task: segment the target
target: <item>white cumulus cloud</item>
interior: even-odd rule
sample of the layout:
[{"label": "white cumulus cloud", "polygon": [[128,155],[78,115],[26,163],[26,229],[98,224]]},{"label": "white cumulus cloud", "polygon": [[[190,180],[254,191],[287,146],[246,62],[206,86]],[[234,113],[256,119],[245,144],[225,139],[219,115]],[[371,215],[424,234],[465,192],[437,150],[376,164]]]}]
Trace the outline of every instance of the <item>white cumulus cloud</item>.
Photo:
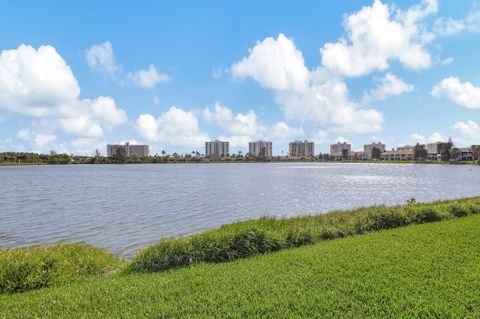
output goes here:
[{"label": "white cumulus cloud", "polygon": [[249,141],[262,137],[265,130],[263,126],[258,123],[256,114],[252,109],[245,113],[239,113],[234,115],[230,108],[223,106],[217,101],[212,108],[207,107],[203,111],[203,116],[206,122],[220,127],[227,133],[232,135],[227,137],[223,134],[218,138],[231,140],[231,146],[247,146]]},{"label": "white cumulus cloud", "polygon": [[113,50],[112,45],[108,40],[105,43],[99,44],[94,45],[89,48],[86,53],[86,57],[89,67],[96,69],[109,75],[114,77],[116,72],[121,68],[116,64]]},{"label": "white cumulus cloud", "polygon": [[299,128],[291,127],[286,123],[284,122],[277,122],[273,127],[270,131],[271,131],[270,135],[275,139],[281,140],[285,140],[290,138],[303,136],[305,134],[302,127],[297,127]]},{"label": "white cumulus cloud", "polygon": [[449,77],[444,79],[432,88],[431,95],[435,97],[445,97],[449,99],[459,105],[471,109],[480,109],[480,87],[477,87],[472,84],[473,83],[467,82],[462,83],[458,77]]},{"label": "white cumulus cloud", "polygon": [[321,50],[322,65],[340,74],[350,77],[362,76],[374,71],[387,69],[391,60],[397,60],[408,68],[416,70],[428,68],[431,64],[431,56],[424,44],[432,40],[432,36],[426,31],[419,22],[425,17],[437,11],[437,1],[423,1],[421,5],[414,6],[406,11],[397,10],[395,15],[394,8],[383,3],[379,0],[375,0],[372,6],[365,6],[361,10],[346,17],[344,23],[346,31],[346,36],[341,38],[338,42],[325,44]]},{"label": "white cumulus cloud", "polygon": [[414,144],[418,143],[422,144],[439,142],[444,141],[445,141],[444,137],[438,132],[433,132],[428,138],[423,135],[419,133],[414,133],[410,135],[407,144]]},{"label": "white cumulus cloud", "polygon": [[362,103],[368,103],[377,100],[385,100],[390,97],[400,95],[404,93],[413,92],[414,86],[403,81],[403,79],[396,77],[393,73],[388,73],[382,78],[377,81],[377,86],[375,89],[371,90],[363,96]]},{"label": "white cumulus cloud", "polygon": [[262,41],[257,43],[253,48],[249,50],[249,56],[231,66],[231,71],[234,77],[240,78],[251,77],[266,88],[278,91],[290,90],[301,91],[306,88],[309,74],[308,70],[305,66],[302,54],[295,46],[292,40],[287,38],[284,34],[280,33],[276,39],[272,37],[268,37]]},{"label": "white cumulus cloud", "polygon": [[171,77],[163,73],[159,73],[154,65],[150,65],[148,69],[140,70],[127,74],[127,79],[133,82],[135,85],[146,88],[154,88],[158,83],[171,81]]},{"label": "white cumulus cloud", "polygon": [[[41,46],[37,49],[27,45],[21,45],[16,49],[2,51],[0,55],[0,108],[12,113],[30,117],[37,118],[52,130],[59,129],[69,134],[82,137],[98,137],[103,135],[105,129],[110,130],[114,127],[127,122],[127,116],[124,110],[117,108],[112,98],[102,96],[92,100],[88,99],[79,99],[80,87],[72,71],[65,61],[57,52],[54,47],[46,45]],[[37,140],[37,146],[41,148],[54,140],[54,133],[37,133],[32,138]]]},{"label": "white cumulus cloud", "polygon": [[450,18],[446,19],[442,17],[436,20],[434,30],[437,35],[444,36],[450,36],[457,35],[463,32],[480,33],[480,11],[478,10],[469,13],[465,18],[461,19],[456,19]]},{"label": "white cumulus cloud", "polygon": [[465,122],[459,121],[457,122],[452,125],[452,128],[458,132],[465,138],[468,140],[472,140],[474,144],[480,144],[480,127],[477,122],[470,120],[469,120]]},{"label": "white cumulus cloud", "polygon": [[35,148],[40,150],[44,150],[46,146],[53,144],[57,140],[57,136],[55,134],[48,132],[41,132],[33,131],[27,128],[18,131],[16,135],[16,139],[33,144]]},{"label": "white cumulus cloud", "polygon": [[108,40],[102,44],[96,44],[87,49],[86,56],[87,63],[90,68],[97,70],[117,80],[117,82],[121,84],[132,83],[137,86],[150,89],[155,87],[159,83],[171,81],[171,77],[167,74],[158,72],[155,66],[152,64],[146,69],[142,69],[124,74],[122,66],[116,63],[115,56],[112,45]]},{"label": "white cumulus cloud", "polygon": [[[277,39],[268,38],[256,45],[250,52],[249,56],[232,66],[233,75],[244,77],[248,76],[253,78],[263,86],[270,89],[274,92],[275,101],[279,104],[287,118],[296,120],[302,123],[309,122],[324,126],[330,126],[331,130],[356,133],[375,132],[381,130],[383,122],[383,114],[373,109],[364,109],[349,100],[347,86],[341,79],[331,76],[328,70],[320,69],[310,71],[305,66],[301,52],[296,48],[292,40],[280,34]],[[275,51],[274,58],[270,54]]]},{"label": "white cumulus cloud", "polygon": [[138,133],[144,138],[153,142],[159,142],[174,146],[189,147],[199,147],[203,145],[205,141],[209,139],[208,135],[200,130],[196,116],[193,113],[174,106],[172,106],[168,111],[161,114],[156,120],[152,114],[143,114],[138,117],[136,123]]},{"label": "white cumulus cloud", "polygon": [[0,53],[0,108],[13,112],[36,117],[66,115],[70,114],[74,111],[72,101],[75,101],[80,93],[80,88],[70,68],[63,59],[52,46],[44,45],[36,49],[30,46],[22,44],[17,49],[5,50]]}]

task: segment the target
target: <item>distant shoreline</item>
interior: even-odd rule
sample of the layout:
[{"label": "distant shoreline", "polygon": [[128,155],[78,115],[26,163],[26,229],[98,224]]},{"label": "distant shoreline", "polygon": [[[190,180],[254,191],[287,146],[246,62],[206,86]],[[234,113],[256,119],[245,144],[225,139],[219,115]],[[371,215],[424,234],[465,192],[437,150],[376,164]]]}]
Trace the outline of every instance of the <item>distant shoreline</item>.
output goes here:
[{"label": "distant shoreline", "polygon": [[178,161],[154,162],[147,162],[137,161],[120,163],[110,162],[101,162],[89,163],[85,162],[79,163],[71,162],[73,163],[46,163],[42,162],[34,163],[22,163],[4,162],[0,163],[0,167],[27,166],[42,166],[49,165],[47,166],[84,165],[120,165],[143,164],[218,164],[245,164],[268,163],[321,163],[344,164],[418,164],[422,165],[426,164],[431,165],[478,165],[480,164],[472,161],[449,162],[435,161],[400,161],[396,160],[388,161],[384,161],[380,160],[376,161],[369,160],[349,161],[329,161],[307,160],[283,160],[261,161],[245,161],[229,160],[221,161],[223,160],[201,161],[185,161],[182,160]]}]

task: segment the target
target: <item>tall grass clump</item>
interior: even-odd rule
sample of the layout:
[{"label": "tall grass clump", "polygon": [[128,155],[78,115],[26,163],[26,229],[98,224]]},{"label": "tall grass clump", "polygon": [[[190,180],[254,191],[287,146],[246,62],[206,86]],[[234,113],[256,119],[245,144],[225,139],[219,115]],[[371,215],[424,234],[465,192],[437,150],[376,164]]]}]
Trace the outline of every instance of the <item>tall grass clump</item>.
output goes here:
[{"label": "tall grass clump", "polygon": [[413,199],[408,201],[406,205],[392,206],[394,207],[378,206],[362,208],[350,211],[340,211],[317,215],[282,219],[264,218],[225,225],[217,229],[186,237],[162,239],[155,244],[146,247],[136,254],[126,267],[126,272],[156,272],[176,268],[183,267],[202,262],[215,263],[226,262],[259,254],[277,251],[285,248],[296,247],[317,243],[321,241],[395,228],[413,224],[420,224],[433,222],[476,214],[480,214],[480,197],[466,199],[420,204]]},{"label": "tall grass clump", "polygon": [[286,247],[286,239],[281,233],[255,228],[248,228],[235,232],[222,232],[212,231],[187,237],[162,239],[152,246],[148,246],[143,249],[137,254],[126,268],[127,272],[135,271],[138,272],[157,272],[203,262],[217,263],[235,260],[257,254],[276,251]]},{"label": "tall grass clump", "polygon": [[0,249],[0,293],[20,292],[49,286],[55,283],[73,279],[79,276],[104,274],[118,269],[119,265],[119,260],[115,257],[104,250],[99,248],[95,248],[83,243],[75,244],[59,243],[61,244],[32,246],[27,248],[5,249]]}]

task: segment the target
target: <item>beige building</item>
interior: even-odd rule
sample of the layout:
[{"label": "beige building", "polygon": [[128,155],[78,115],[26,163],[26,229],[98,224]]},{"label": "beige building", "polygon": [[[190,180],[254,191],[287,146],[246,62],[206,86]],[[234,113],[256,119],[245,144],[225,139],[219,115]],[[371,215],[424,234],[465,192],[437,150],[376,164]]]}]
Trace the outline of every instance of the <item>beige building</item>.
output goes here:
[{"label": "beige building", "polygon": [[372,159],[371,154],[372,156],[372,150],[375,148],[380,150],[380,154],[381,153],[385,152],[385,144],[383,144],[380,142],[377,143],[373,142],[370,144],[368,144],[364,145],[364,153],[366,153],[366,159]]},{"label": "beige building", "polygon": [[346,142],[338,142],[335,144],[330,145],[330,158],[333,160],[338,160],[343,159],[343,152],[346,150],[349,157],[352,155],[351,146],[352,145]]},{"label": "beige building", "polygon": [[397,151],[409,151],[413,152],[414,148],[414,146],[408,145],[403,145],[405,146],[401,146],[397,147]]},{"label": "beige building", "polygon": [[385,152],[381,154],[381,159],[384,160],[412,160],[414,159],[414,155],[413,148],[411,149],[403,147],[400,147],[396,149],[398,150],[385,151]]},{"label": "beige building", "polygon": [[117,156],[121,154],[127,157],[134,157],[141,158],[149,156],[149,145],[131,145],[128,141],[124,144],[107,144],[107,157],[113,157]]},{"label": "beige building", "polygon": [[309,157],[314,156],[314,142],[308,142],[307,140],[303,141],[299,141],[295,140],[297,141],[291,142],[289,144],[289,156],[292,157]]},{"label": "beige building", "polygon": [[272,142],[264,141],[260,140],[253,142],[249,142],[249,153],[255,157],[261,157],[266,156],[264,157],[271,158],[272,156]]},{"label": "beige building", "polygon": [[427,158],[430,160],[440,160],[441,157],[439,149],[439,144],[443,143],[441,142],[436,142],[434,143],[429,143],[426,145],[427,153],[428,153]]},{"label": "beige building", "polygon": [[227,141],[222,141],[216,140],[214,141],[209,141],[205,142],[205,156],[209,158],[217,158],[228,157],[229,155],[229,142]]}]

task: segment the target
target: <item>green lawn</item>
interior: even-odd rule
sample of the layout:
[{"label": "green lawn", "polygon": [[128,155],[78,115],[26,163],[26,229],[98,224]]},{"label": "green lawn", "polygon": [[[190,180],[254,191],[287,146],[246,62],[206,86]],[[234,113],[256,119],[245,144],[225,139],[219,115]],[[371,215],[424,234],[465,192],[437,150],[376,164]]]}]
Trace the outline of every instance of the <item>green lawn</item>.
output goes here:
[{"label": "green lawn", "polygon": [[316,245],[290,249],[223,264],[202,264],[161,273],[147,274],[116,274],[104,278],[92,277],[84,282],[78,282],[22,293],[0,295],[0,317],[11,318],[77,318],[124,318],[144,317],[167,318],[204,317],[327,318],[480,318],[480,215],[474,215],[447,221],[413,226],[322,242]]}]

